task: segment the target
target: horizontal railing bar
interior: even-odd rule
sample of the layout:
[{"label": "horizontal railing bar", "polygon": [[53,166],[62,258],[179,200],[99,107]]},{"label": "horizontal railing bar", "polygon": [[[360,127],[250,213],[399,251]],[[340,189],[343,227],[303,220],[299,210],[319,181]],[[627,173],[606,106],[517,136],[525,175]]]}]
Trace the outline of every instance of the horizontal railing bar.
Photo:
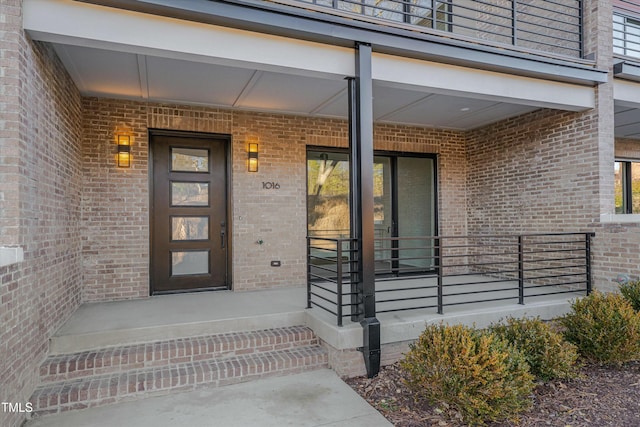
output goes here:
[{"label": "horizontal railing bar", "polygon": [[[514,287],[512,288],[508,288],[494,289],[475,291],[464,292],[456,293],[451,293],[445,294],[442,296],[447,297],[451,297],[468,295],[472,295],[488,293],[507,291],[517,291],[519,287]],[[472,302],[467,301],[467,303],[474,303],[478,301],[470,301]]]},{"label": "horizontal railing bar", "polygon": [[586,285],[586,280],[584,281],[564,282],[548,284],[538,285],[533,285],[525,286],[526,289],[531,289],[547,287],[563,286],[570,285],[578,285],[582,284]]},{"label": "horizontal railing bar", "polygon": [[437,298],[437,295],[430,295],[428,296],[419,296],[413,297],[399,298],[382,300],[378,300],[377,299],[376,304],[381,304],[385,303],[398,302],[415,300],[432,299]]},{"label": "horizontal railing bar", "polygon": [[[433,273],[429,273],[428,275],[416,275],[412,274],[403,276],[381,277],[376,277],[376,282],[398,281],[409,280],[413,280],[431,278],[435,278],[437,274]],[[419,270],[416,270],[416,272],[421,272],[425,270],[423,269]],[[407,271],[404,273],[411,273],[411,271]],[[387,272],[390,274],[393,272]]]},{"label": "horizontal railing bar", "polygon": [[565,261],[572,260],[583,259],[586,257],[582,256],[584,257],[578,257],[558,258],[547,258],[536,260],[527,260],[524,262],[529,263],[550,262],[553,261]]},{"label": "horizontal railing bar", "polygon": [[518,280],[516,276],[515,278],[513,278],[497,280],[478,282],[467,282],[459,284],[444,284],[443,286],[444,288],[468,285],[488,284],[495,283],[515,282],[519,281]]},{"label": "horizontal railing bar", "polygon": [[[517,41],[521,42],[521,41],[533,43],[546,46],[555,47],[559,49],[572,50],[578,50],[577,48],[573,48],[568,46],[564,46],[547,42],[546,42],[539,40],[528,39],[525,37],[520,36]],[[563,42],[574,43],[573,41],[562,40]],[[527,32],[524,30],[520,30],[518,31]],[[536,33],[531,33],[534,34]]]},{"label": "horizontal railing bar", "polygon": [[[515,270],[502,270],[487,272],[473,272],[465,273],[443,274],[442,276],[443,278],[456,277],[472,276],[476,276],[490,274],[499,274],[516,273],[520,270],[517,269],[513,269]],[[444,267],[448,269],[449,266]],[[513,280],[517,280],[517,276],[516,278]]]},{"label": "horizontal railing bar", "polygon": [[[567,33],[573,35],[578,36],[577,32],[581,29],[579,24],[572,24],[551,19],[549,20],[555,21],[567,26],[574,26],[577,28],[565,29],[556,27],[542,24],[525,21],[520,21],[520,24],[524,24],[527,26],[533,27],[532,29],[522,28],[518,28],[518,34],[525,33],[547,38],[556,39],[556,40],[560,38],[560,36],[555,36],[538,32],[533,29],[540,29],[540,28],[556,32]],[[579,39],[565,38],[561,41],[569,43],[579,43]]]},{"label": "horizontal railing bar", "polygon": [[571,293],[581,293],[585,292],[585,289],[573,289],[575,290],[570,290],[554,292],[547,293],[535,294],[526,295],[525,299],[526,298],[538,297],[543,296],[555,295]]},{"label": "horizontal railing bar", "polygon": [[527,241],[523,243],[528,246],[547,244],[584,244],[586,240],[581,240],[560,241],[549,241],[551,242],[544,241],[540,242],[536,241]]},{"label": "horizontal railing bar", "polygon": [[433,308],[437,308],[437,305],[431,305],[427,306],[423,306],[404,308],[393,309],[381,310],[376,310],[377,313],[386,313],[402,311],[414,310],[425,309]]},{"label": "horizontal railing bar", "polygon": [[570,277],[574,276],[587,275],[586,271],[578,273],[570,273],[558,275],[539,276],[533,277],[526,277],[525,280],[532,281],[543,279],[547,279],[563,277]]},{"label": "horizontal railing bar", "polygon": [[329,268],[331,267],[326,267],[318,265],[312,264],[312,266],[313,268],[337,274],[337,270],[333,269]]},{"label": "horizontal railing bar", "polygon": [[[529,3],[526,4],[522,3],[518,3],[516,11],[519,16],[525,15],[540,18],[541,15],[531,12],[527,12],[525,8],[540,10],[547,12],[551,12],[555,15],[560,15],[565,16],[577,19],[579,17],[568,12],[564,12],[560,10],[555,10],[546,8],[535,4]],[[569,23],[570,22],[559,20],[548,16],[544,16],[545,20],[553,21],[569,25],[573,25]],[[562,7],[571,8],[571,6],[555,3],[557,5]]]},{"label": "horizontal railing bar", "polygon": [[[586,264],[576,265],[571,264],[573,265],[559,266],[543,267],[528,269],[527,269],[522,270],[526,272],[531,271],[536,271],[549,270],[563,268],[586,268]],[[583,259],[583,257],[581,257],[577,259]]]},{"label": "horizontal railing bar", "polygon": [[[566,16],[574,19],[577,22],[571,22],[568,20],[564,20],[551,17],[545,17],[545,22],[550,22],[557,23],[564,26],[571,27],[572,31],[568,30],[563,30],[559,28],[551,26],[547,26],[539,22],[534,22],[526,20],[530,17],[535,19],[540,17],[524,11],[518,11],[518,18],[520,18],[518,22],[518,26],[521,24],[525,24],[541,28],[549,28],[553,30],[560,31],[568,32],[572,34],[576,34],[582,27],[577,16],[572,16],[568,14],[558,11],[553,14],[559,16]],[[522,30],[519,27],[518,30]],[[571,32],[575,31],[576,33]]]},{"label": "horizontal railing bar", "polygon": [[333,301],[329,299],[314,292],[311,292],[310,294],[325,301],[337,306],[337,304]]},{"label": "horizontal railing bar", "polygon": [[568,4],[565,3],[567,2],[559,2],[551,0],[544,0],[544,3],[550,4],[554,4],[559,6],[563,6],[563,7],[575,9],[578,11],[580,10],[580,6],[582,2],[581,0],[576,0],[573,2],[577,5],[576,6],[572,6]]},{"label": "horizontal railing bar", "polygon": [[376,289],[376,293],[385,293],[394,292],[407,291],[422,290],[437,289],[437,285],[430,285],[430,286],[408,287],[404,288],[384,289]]},{"label": "horizontal railing bar", "polygon": [[528,251],[523,251],[523,255],[536,254],[543,253],[547,253],[568,252],[585,252],[587,248],[581,248],[559,249],[544,250]]},{"label": "horizontal railing bar", "polygon": [[337,290],[334,290],[323,287],[317,284],[313,284],[312,282],[312,286],[316,286],[315,287],[320,289],[326,292],[330,293],[334,295],[338,295],[338,294]]},{"label": "horizontal railing bar", "polygon": [[[517,264],[517,260],[513,261],[501,261],[482,263],[472,263],[447,265],[443,265],[440,267],[445,268],[455,268],[459,267],[476,266],[494,265],[509,264]],[[482,273],[477,273],[480,274]]]},{"label": "horizontal railing bar", "polygon": [[509,300],[518,299],[517,295],[513,297],[506,297],[490,299],[473,301],[469,302],[469,301],[462,302],[444,303],[443,302],[443,306],[452,306],[468,304],[483,303],[487,302],[502,301]]},{"label": "horizontal railing bar", "polygon": [[311,301],[311,304],[324,310],[337,317],[337,313],[325,307],[320,304],[316,303],[318,302]]}]

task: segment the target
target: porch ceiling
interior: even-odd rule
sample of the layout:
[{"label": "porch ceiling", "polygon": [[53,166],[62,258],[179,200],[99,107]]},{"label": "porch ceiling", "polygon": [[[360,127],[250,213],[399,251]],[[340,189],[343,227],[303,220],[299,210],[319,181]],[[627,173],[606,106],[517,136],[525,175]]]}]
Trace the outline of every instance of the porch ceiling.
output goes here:
[{"label": "porch ceiling", "polygon": [[[346,119],[348,110],[346,82],[340,77],[326,78],[200,62],[79,46],[53,43],[55,49],[83,95],[201,105],[248,110],[340,118]],[[435,93],[407,88],[392,87],[381,81],[374,81],[374,120],[381,122],[464,130],[475,128],[540,108],[535,106]]]},{"label": "porch ceiling", "polygon": [[640,139],[640,83],[633,81],[616,77],[613,81],[615,122],[615,134],[616,138]]}]

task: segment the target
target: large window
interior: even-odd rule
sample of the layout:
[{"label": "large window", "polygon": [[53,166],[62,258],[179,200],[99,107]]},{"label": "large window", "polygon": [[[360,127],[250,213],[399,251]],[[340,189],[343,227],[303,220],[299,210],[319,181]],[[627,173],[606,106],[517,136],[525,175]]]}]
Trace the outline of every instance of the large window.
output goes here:
[{"label": "large window", "polygon": [[[383,274],[427,271],[433,269],[434,251],[432,236],[436,235],[436,170],[435,155],[400,155],[396,153],[379,152],[375,154],[373,167],[374,221],[376,273]],[[344,238],[350,236],[349,175],[349,156],[346,150],[326,150],[315,148],[307,151],[307,164],[308,232],[311,237]]]},{"label": "large window", "polygon": [[614,172],[615,174],[615,214],[640,214],[640,161],[626,161],[620,160],[615,162]]}]

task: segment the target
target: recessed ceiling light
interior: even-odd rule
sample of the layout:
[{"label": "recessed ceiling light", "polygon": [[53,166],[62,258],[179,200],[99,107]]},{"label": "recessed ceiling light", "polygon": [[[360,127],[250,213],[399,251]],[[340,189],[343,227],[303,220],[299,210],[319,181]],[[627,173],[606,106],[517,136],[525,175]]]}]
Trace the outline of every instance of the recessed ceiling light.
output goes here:
[{"label": "recessed ceiling light", "polygon": [[465,112],[470,110],[470,108],[468,107],[464,107],[460,109],[460,111]]}]

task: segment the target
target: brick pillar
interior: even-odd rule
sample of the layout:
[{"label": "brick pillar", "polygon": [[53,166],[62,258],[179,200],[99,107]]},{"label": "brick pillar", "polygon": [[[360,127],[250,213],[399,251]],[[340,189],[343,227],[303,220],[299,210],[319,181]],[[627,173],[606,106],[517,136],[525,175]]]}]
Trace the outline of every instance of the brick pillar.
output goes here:
[{"label": "brick pillar", "polygon": [[597,128],[593,131],[597,133],[598,145],[599,173],[599,209],[600,215],[614,213],[614,179],[613,174],[614,152],[614,120],[613,77],[612,71],[613,61],[613,33],[612,10],[611,1],[585,0],[584,5],[584,50],[586,58],[595,58],[598,69],[605,69],[609,71],[608,82],[600,85],[596,88],[596,100]]}]

